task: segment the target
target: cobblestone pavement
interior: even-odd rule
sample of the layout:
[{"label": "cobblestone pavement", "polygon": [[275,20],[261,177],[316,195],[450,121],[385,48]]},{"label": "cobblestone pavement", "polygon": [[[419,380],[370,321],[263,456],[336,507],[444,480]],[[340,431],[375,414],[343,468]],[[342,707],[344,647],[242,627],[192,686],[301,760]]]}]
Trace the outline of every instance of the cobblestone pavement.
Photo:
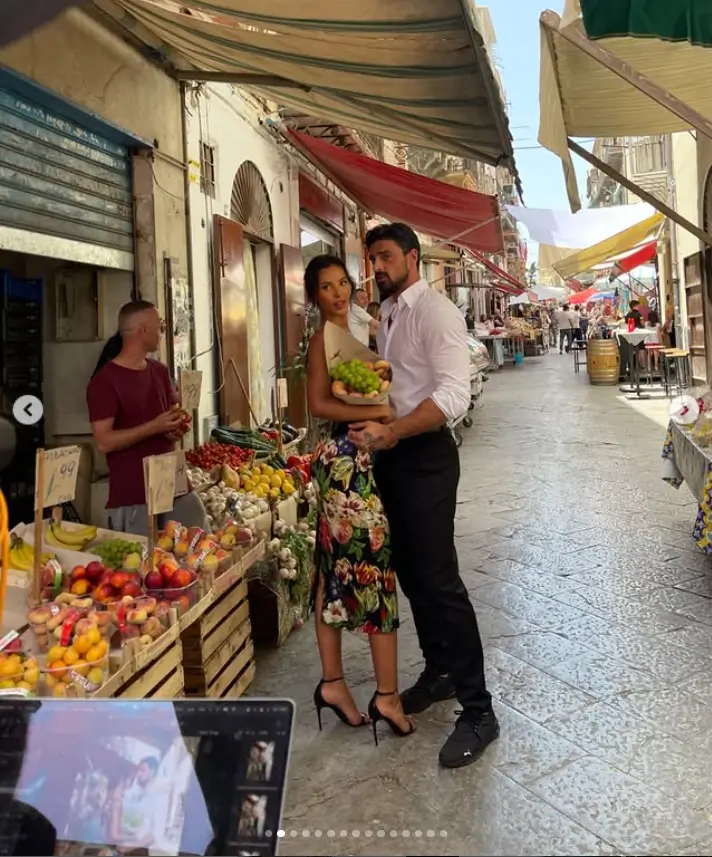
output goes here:
[{"label": "cobblestone pavement", "polygon": [[[712,562],[698,552],[690,536],[696,507],[684,486],[678,493],[659,480],[663,429],[618,399],[616,389],[589,387],[585,374],[574,375],[569,358],[554,354],[506,369],[486,383],[483,409],[474,411],[475,427],[465,432],[457,528],[462,573],[475,604],[486,648],[488,679],[502,727],[501,737],[477,764],[455,772],[439,769],[436,755],[454,720],[454,703],[440,704],[418,718],[418,734],[402,740],[386,734],[375,749],[369,729],[351,731],[330,718],[320,735],[310,697],[320,674],[311,626],[293,634],[284,649],[260,654],[254,693],[289,696],[299,704],[280,854],[329,855],[467,854],[472,855],[712,855]],[[374,688],[367,645],[351,635],[344,639],[347,675],[364,707]],[[404,623],[400,638],[402,687],[416,677],[422,664],[413,625],[403,600]]]}]

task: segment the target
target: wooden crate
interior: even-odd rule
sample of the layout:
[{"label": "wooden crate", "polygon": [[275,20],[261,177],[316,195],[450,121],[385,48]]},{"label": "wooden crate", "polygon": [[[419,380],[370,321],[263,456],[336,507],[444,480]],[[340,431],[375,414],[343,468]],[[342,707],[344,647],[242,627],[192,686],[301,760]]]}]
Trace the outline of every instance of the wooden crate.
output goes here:
[{"label": "wooden crate", "polygon": [[184,686],[184,676],[182,664],[183,656],[180,634],[180,627],[177,621],[151,645],[128,658],[125,662],[93,696],[101,698],[121,698],[142,699],[146,698],[171,699],[183,696]]},{"label": "wooden crate", "polygon": [[237,697],[242,695],[252,682],[255,671],[246,571],[265,554],[264,542],[260,542],[256,547],[246,553],[238,563],[215,580],[211,589],[180,621],[186,696]]}]

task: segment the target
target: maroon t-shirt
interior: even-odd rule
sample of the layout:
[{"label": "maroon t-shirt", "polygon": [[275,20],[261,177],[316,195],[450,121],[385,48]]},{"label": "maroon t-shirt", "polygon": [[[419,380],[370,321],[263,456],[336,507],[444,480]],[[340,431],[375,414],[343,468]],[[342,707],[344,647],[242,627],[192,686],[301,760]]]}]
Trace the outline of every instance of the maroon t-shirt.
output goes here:
[{"label": "maroon t-shirt", "polygon": [[[110,361],[92,378],[87,389],[87,400],[90,422],[96,422],[113,418],[115,430],[133,428],[145,424],[171,408],[175,401],[174,387],[166,366],[156,361],[148,359],[146,368],[139,370],[129,369]],[[112,509],[120,507],[146,504],[143,463],[145,457],[167,453],[174,450],[175,444],[163,434],[157,434],[125,449],[109,453],[106,457],[109,471],[109,494],[107,508]]]}]

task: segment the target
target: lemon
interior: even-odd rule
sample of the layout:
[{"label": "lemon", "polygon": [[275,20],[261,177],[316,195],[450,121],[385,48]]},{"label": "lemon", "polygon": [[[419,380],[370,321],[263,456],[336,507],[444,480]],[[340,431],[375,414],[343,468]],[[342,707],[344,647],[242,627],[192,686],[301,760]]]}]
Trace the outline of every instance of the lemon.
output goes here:
[{"label": "lemon", "polygon": [[31,688],[36,686],[39,681],[39,671],[36,667],[25,671],[23,675],[23,679]]},{"label": "lemon", "polygon": [[276,475],[280,477],[280,479],[285,480],[283,479],[291,478],[287,472],[281,469],[277,471],[276,472],[275,476]]},{"label": "lemon", "polygon": [[66,650],[66,648],[61,646],[54,646],[47,652],[47,663],[62,660]]},{"label": "lemon", "polygon": [[274,500],[278,500],[281,495],[281,491],[278,487],[274,487],[269,490],[269,497]]},{"label": "lemon", "polygon": [[243,486],[246,492],[253,492],[255,488],[255,482],[251,478],[247,478],[243,484]]},{"label": "lemon", "polygon": [[97,626],[93,626],[87,631],[87,635],[92,645],[96,645],[100,642],[102,638]]},{"label": "lemon", "polygon": [[259,477],[259,483],[262,484],[269,486],[271,481],[271,477],[265,474]]},{"label": "lemon", "polygon": [[0,666],[0,678],[8,678],[19,674],[21,671],[16,664],[9,660]]},{"label": "lemon", "polygon": [[88,681],[95,685],[99,686],[103,683],[104,677],[103,670],[97,667],[93,667],[89,672],[87,676]]},{"label": "lemon", "polygon": [[16,688],[19,689],[25,690],[29,692],[31,692],[33,688],[32,687],[28,682],[24,681],[20,681],[16,684]]},{"label": "lemon", "polygon": [[274,473],[274,468],[268,465],[262,465],[261,470],[263,475],[272,476]]},{"label": "lemon", "polygon": [[272,488],[276,488],[278,489],[282,486],[283,480],[277,473],[270,478],[270,484]]},{"label": "lemon", "polygon": [[75,649],[70,647],[67,650],[64,657],[64,662],[69,666],[71,666],[77,662],[80,658],[79,654]]},{"label": "lemon", "polygon": [[282,492],[287,496],[291,496],[296,490],[295,486],[289,482],[285,482],[282,487]]},{"label": "lemon", "polygon": [[5,679],[0,682],[0,689],[9,689],[15,687],[15,682],[11,679]]}]

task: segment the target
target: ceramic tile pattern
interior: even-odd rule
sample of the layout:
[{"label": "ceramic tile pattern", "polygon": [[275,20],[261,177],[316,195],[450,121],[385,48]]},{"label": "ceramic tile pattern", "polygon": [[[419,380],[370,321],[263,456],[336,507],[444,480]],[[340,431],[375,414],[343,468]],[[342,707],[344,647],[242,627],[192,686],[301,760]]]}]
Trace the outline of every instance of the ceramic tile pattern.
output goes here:
[{"label": "ceramic tile pattern", "polygon": [[[569,358],[553,354],[498,373],[485,386],[485,406],[473,412],[475,426],[465,432],[456,527],[462,573],[478,613],[487,658],[489,682],[502,728],[501,738],[476,765],[459,771],[442,771],[436,755],[454,720],[454,703],[441,704],[418,718],[418,734],[402,741],[385,734],[377,750],[368,730],[349,731],[330,717],[320,735],[310,698],[320,673],[311,626],[293,634],[284,649],[260,653],[254,693],[293,697],[298,713],[280,853],[288,855],[455,855],[712,855],[712,561],[697,552],[690,535],[696,507],[685,487],[677,493],[660,480],[661,427],[621,401],[617,389],[589,387],[585,375],[574,375]],[[365,706],[373,687],[368,646],[356,637],[344,638],[346,672],[358,701]],[[416,678],[421,665],[417,638],[404,600],[400,641],[402,686]]]}]

